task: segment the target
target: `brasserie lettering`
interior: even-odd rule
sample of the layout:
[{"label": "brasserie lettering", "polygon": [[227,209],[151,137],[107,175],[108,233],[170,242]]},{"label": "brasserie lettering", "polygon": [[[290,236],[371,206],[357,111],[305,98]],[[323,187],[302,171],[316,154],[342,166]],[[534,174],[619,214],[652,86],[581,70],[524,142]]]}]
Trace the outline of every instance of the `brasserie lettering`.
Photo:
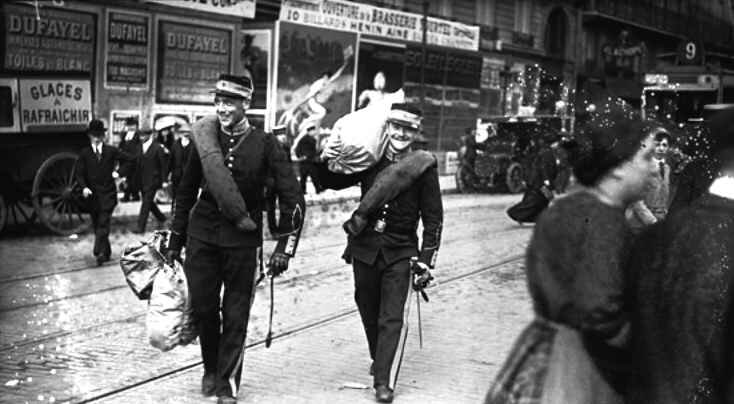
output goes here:
[{"label": "brasserie lettering", "polygon": [[223,54],[227,54],[228,52],[227,39],[201,35],[178,33],[168,32],[166,35],[166,46],[169,48],[199,52]]},{"label": "brasserie lettering", "polygon": [[395,26],[395,27],[416,29],[418,20],[417,18],[404,14],[386,11],[375,8],[372,14],[372,22]]},{"label": "brasserie lettering", "polygon": [[145,26],[123,23],[111,22],[109,31],[110,39],[116,40],[143,43],[147,43],[147,30]]},{"label": "brasserie lettering", "polygon": [[37,20],[32,16],[9,15],[8,33],[13,34],[19,34],[33,36],[39,36],[82,41],[92,41],[92,29],[90,25],[85,23],[73,22],[58,19],[46,18]]},{"label": "brasserie lettering", "polygon": [[46,83],[30,87],[30,92],[31,96],[34,100],[38,100],[39,98],[56,97],[64,97],[78,101],[82,98],[83,92],[83,88],[67,83],[59,82],[57,83]]}]

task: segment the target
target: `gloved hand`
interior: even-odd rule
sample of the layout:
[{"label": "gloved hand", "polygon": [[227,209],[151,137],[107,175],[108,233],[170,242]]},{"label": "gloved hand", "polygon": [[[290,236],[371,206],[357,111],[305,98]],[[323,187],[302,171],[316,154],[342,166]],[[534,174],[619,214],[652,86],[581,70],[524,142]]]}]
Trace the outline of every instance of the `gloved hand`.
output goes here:
[{"label": "gloved hand", "polygon": [[181,260],[181,251],[177,249],[168,249],[165,254],[165,256],[166,262],[172,265],[174,261],[178,261],[180,264]]},{"label": "gloved hand", "polygon": [[412,273],[413,271],[413,290],[418,291],[425,289],[434,278],[430,272],[428,265],[421,262],[417,262],[413,264]]},{"label": "gloved hand", "polygon": [[353,237],[358,236],[364,229],[367,225],[367,218],[364,217],[356,213],[354,213],[348,221],[344,222],[342,227],[347,234]]},{"label": "gloved hand", "polygon": [[274,277],[276,277],[287,270],[290,258],[287,254],[279,252],[274,252],[271,256],[268,264],[269,268],[269,274]]},{"label": "gloved hand", "polygon": [[82,191],[82,196],[85,198],[87,198],[93,194],[93,193],[90,188],[86,187],[84,187]]},{"label": "gloved hand", "polygon": [[253,231],[257,229],[257,225],[256,224],[249,216],[250,215],[247,215],[240,218],[235,225],[238,230],[245,232],[249,232]]}]

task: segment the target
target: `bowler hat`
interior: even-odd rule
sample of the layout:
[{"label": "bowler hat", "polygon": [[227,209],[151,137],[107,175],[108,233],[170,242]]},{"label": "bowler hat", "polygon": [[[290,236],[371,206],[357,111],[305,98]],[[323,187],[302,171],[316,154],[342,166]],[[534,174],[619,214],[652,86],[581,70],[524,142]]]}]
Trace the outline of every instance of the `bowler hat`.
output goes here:
[{"label": "bowler hat", "polygon": [[253,90],[252,80],[246,76],[238,76],[226,74],[221,74],[215,86],[215,89],[209,92],[220,95],[250,100]]},{"label": "bowler hat", "polygon": [[104,136],[107,130],[105,127],[105,123],[98,119],[94,119],[90,121],[87,131],[87,134],[97,137]]}]

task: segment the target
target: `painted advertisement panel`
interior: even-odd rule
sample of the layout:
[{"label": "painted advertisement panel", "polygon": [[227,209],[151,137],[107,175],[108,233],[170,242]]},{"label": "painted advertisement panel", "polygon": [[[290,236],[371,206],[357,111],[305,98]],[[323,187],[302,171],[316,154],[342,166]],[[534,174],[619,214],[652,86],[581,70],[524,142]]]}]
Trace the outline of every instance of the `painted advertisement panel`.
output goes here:
[{"label": "painted advertisement panel", "polygon": [[76,130],[85,129],[92,117],[92,102],[90,80],[51,79],[20,79],[19,86],[21,122],[23,130],[29,132],[52,130]]},{"label": "painted advertisement panel", "polygon": [[213,98],[210,92],[219,75],[230,72],[232,30],[161,20],[159,24],[158,35],[158,63],[156,93],[156,101],[164,103],[210,104]]},{"label": "painted advertisement panel", "polygon": [[16,4],[3,4],[5,30],[3,70],[14,72],[52,72],[77,73],[91,76],[94,70],[95,62],[96,18],[94,14],[76,11],[61,10],[53,8],[41,8],[37,17],[35,7]]},{"label": "painted advertisement panel", "polygon": [[355,69],[354,54],[357,44],[357,33],[306,26],[284,22],[278,22],[278,51],[276,63],[277,69],[275,105],[275,123],[287,125],[290,134],[294,136],[302,132],[311,124],[325,128],[331,128],[336,120],[351,111],[354,94]]},{"label": "painted advertisement panel", "polygon": [[148,68],[150,57],[149,35],[150,31],[150,17],[145,15],[122,12],[109,12],[107,20],[107,43],[105,49],[105,88],[139,89],[144,90],[148,88],[149,82]]},{"label": "painted advertisement panel", "polygon": [[241,18],[254,18],[256,7],[256,0],[146,0],[150,2],[199,11],[223,14]]}]

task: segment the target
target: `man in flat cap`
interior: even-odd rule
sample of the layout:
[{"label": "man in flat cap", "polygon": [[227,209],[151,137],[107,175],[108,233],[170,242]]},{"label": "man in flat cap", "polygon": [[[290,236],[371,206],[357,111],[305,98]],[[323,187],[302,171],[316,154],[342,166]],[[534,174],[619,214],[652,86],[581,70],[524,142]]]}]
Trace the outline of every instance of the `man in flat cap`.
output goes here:
[{"label": "man in flat cap", "polygon": [[631,301],[634,369],[638,370],[630,386],[629,403],[651,404],[724,403],[734,402],[734,260],[734,108],[718,112],[713,116],[710,134],[716,162],[713,178],[705,192],[687,207],[668,215],[665,220],[654,225],[642,234],[633,256],[630,274],[635,299]]},{"label": "man in flat cap", "polygon": [[102,121],[95,119],[90,122],[87,132],[91,144],[82,150],[77,161],[76,178],[82,188],[82,196],[86,199],[93,225],[95,237],[93,252],[98,266],[110,260],[111,250],[109,239],[111,215],[117,203],[117,192],[113,174],[117,163],[134,163],[135,155],[124,153],[117,148],[103,143],[107,129]]},{"label": "man in flat cap", "polygon": [[[412,104],[392,104],[385,128],[388,142],[384,157],[374,166],[358,174],[342,175],[330,172],[325,164],[319,165],[319,174],[325,187],[339,189],[360,183],[362,194],[361,204],[344,227],[348,234],[348,244],[343,258],[353,265],[355,281],[355,298],[366,334],[370,356],[374,360],[369,372],[374,376],[375,393],[377,402],[392,402],[407,334],[406,303],[411,286],[424,288],[432,277],[428,271],[434,267],[442,229],[443,213],[436,158],[428,152],[411,150],[411,145],[420,140],[421,112]],[[321,156],[326,159],[333,158],[338,154],[339,146],[331,143]],[[423,224],[422,247],[418,249],[417,229],[419,219]],[[415,267],[411,266],[410,257],[419,257]]]},{"label": "man in flat cap", "polygon": [[[204,117],[192,126],[193,148],[184,169],[177,192],[168,259],[179,259],[181,247],[186,243],[186,256],[184,267],[188,282],[194,318],[198,325],[201,350],[205,371],[202,382],[202,394],[206,396],[217,395],[219,404],[236,402],[241,375],[247,329],[262,245],[262,216],[266,178],[274,178],[273,186],[279,198],[281,215],[278,243],[269,261],[270,273],[275,276],[285,271],[298,243],[305,206],[296,178],[275,138],[254,127],[248,122],[245,113],[250,104],[253,84],[249,78],[222,74],[213,89],[216,115]],[[219,299],[223,285],[223,301]]]}]

